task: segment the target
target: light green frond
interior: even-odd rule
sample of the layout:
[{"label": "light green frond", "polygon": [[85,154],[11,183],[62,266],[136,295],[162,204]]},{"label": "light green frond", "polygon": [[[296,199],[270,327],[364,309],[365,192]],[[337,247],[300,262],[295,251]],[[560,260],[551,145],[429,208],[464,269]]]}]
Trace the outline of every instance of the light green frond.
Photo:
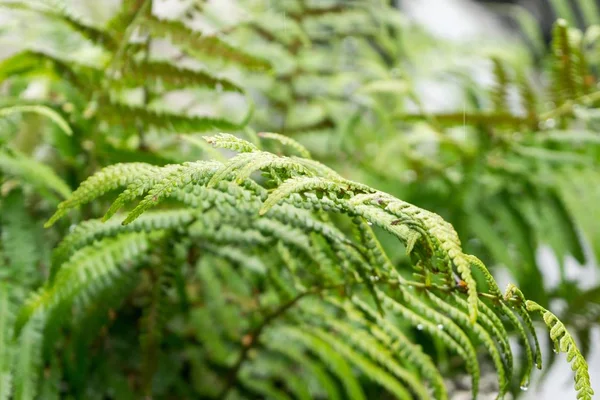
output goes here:
[{"label": "light green frond", "polygon": [[311,158],[310,153],[304,146],[295,140],[287,136],[282,135],[277,133],[267,132],[261,132],[257,135],[263,139],[268,139],[276,141],[282,144],[282,145],[290,147],[298,153],[298,155],[304,158],[309,159]]},{"label": "light green frond", "polygon": [[269,349],[285,355],[287,357],[294,362],[294,364],[302,366],[312,376],[313,376],[322,388],[327,399],[336,400],[342,400],[336,383],[328,373],[323,366],[306,355],[299,349],[295,346],[290,346],[290,343],[286,343],[275,337],[269,337],[264,344]]},{"label": "light green frond", "polygon": [[337,351],[325,340],[296,327],[285,327],[281,328],[277,328],[276,331],[292,340],[302,344],[310,351],[320,358],[330,370],[341,382],[349,399],[356,400],[366,400],[365,395],[350,366],[344,357]]},{"label": "light green frond", "polygon": [[50,190],[58,194],[63,198],[68,198],[71,194],[71,190],[67,184],[48,166],[37,161],[21,153],[15,152],[0,151],[0,169],[7,174],[18,177],[27,183],[32,185],[42,191]]},{"label": "light green frond", "polygon": [[542,369],[542,363],[541,350],[539,342],[531,317],[527,311],[526,306],[526,299],[522,292],[513,284],[509,284],[505,292],[505,301],[516,300],[515,310],[523,320],[525,326],[528,330],[534,342],[535,348],[535,362],[538,369]]},{"label": "light green frond", "polygon": [[385,388],[398,399],[403,399],[410,400],[412,397],[405,387],[400,384],[396,379],[380,367],[363,355],[357,352],[344,342],[341,341],[333,335],[321,329],[316,328],[308,329],[311,334],[327,343],[331,348],[345,358],[363,372],[372,380],[378,383]]},{"label": "light green frond", "polygon": [[393,353],[376,338],[372,336],[366,331],[356,328],[349,324],[339,320],[331,318],[323,318],[323,323],[345,338],[345,341],[363,353],[401,381],[405,382],[409,389],[417,395],[421,399],[429,399],[431,398],[426,388],[417,376],[403,366],[399,364]]},{"label": "light green frond", "polygon": [[577,392],[577,399],[587,400],[591,399],[594,393],[591,387],[587,363],[577,347],[573,338],[566,329],[563,323],[552,313],[533,301],[527,300],[526,305],[527,311],[532,312],[539,312],[542,316],[543,320],[550,331],[550,338],[555,344],[558,350],[567,354],[567,359],[571,364],[572,371],[575,371],[575,388]]},{"label": "light green frond", "polygon": [[[387,344],[392,351],[397,351],[402,360],[416,367],[419,371],[429,382],[433,387],[436,399],[444,400],[448,398],[448,394],[446,390],[442,376],[429,356],[423,352],[421,347],[411,342],[408,338],[400,329],[387,319],[382,317],[373,309],[367,304],[356,297],[352,297],[352,302],[368,317],[374,320],[377,324],[367,324],[373,335],[383,342]],[[359,316],[355,309],[349,308],[348,303],[344,303],[344,308],[350,319],[366,324],[365,320]]]},{"label": "light green frond", "polygon": [[403,292],[404,299],[410,300],[410,305],[414,310],[409,309],[398,301],[394,300],[388,296],[380,295],[383,305],[387,308],[400,315],[418,329],[426,332],[432,336],[438,338],[451,350],[457,354],[465,361],[467,370],[471,376],[473,397],[476,398],[478,390],[480,375],[480,370],[475,349],[466,334],[451,320],[412,296],[406,296],[406,291]]},{"label": "light green frond", "polygon": [[218,167],[218,163],[199,161],[201,162],[192,162],[186,163],[180,166],[174,166],[162,177],[152,187],[144,198],[127,216],[123,222],[126,225],[132,222],[147,210],[170,196],[173,191],[186,186],[193,182],[201,183],[211,177]]},{"label": "light green frond", "polygon": [[48,227],[52,225],[61,218],[71,209],[87,203],[100,196],[110,191],[130,184],[134,182],[138,179],[146,179],[150,178],[159,171],[159,168],[146,163],[128,163],[126,164],[116,164],[109,166],[93,175],[84,181],[76,191],[66,200],[59,205],[58,209],[55,213],[48,221],[45,226]]},{"label": "light green frond", "polygon": [[320,191],[326,193],[342,193],[346,190],[352,190],[353,188],[343,182],[333,181],[329,179],[320,177],[298,177],[296,178],[288,179],[274,190],[263,204],[259,214],[263,215],[266,214],[273,206],[279,203],[284,199],[295,193],[302,193],[312,191]]},{"label": "light green frond", "polygon": [[254,144],[239,138],[233,135],[225,133],[221,133],[214,136],[205,136],[202,138],[215,147],[227,149],[241,153],[260,151]]},{"label": "light green frond", "polygon": [[[497,372],[499,388],[499,397],[502,397],[507,391],[508,380],[506,371],[502,356],[497,348],[493,338],[493,332],[489,332],[481,322],[481,316],[476,324],[471,324],[468,314],[459,309],[454,307],[439,297],[429,292],[428,297],[436,307],[436,309],[451,317],[461,328],[468,331],[472,331],[485,347],[491,357]],[[510,379],[510,374],[507,375]]]},{"label": "light green frond", "polygon": [[167,37],[176,45],[182,47],[192,55],[200,58],[207,57],[213,57],[240,64],[249,69],[254,69],[263,70],[269,68],[268,62],[264,60],[251,55],[233,47],[217,36],[205,35],[198,31],[195,31],[179,21],[173,20],[160,19],[156,17],[148,17],[141,21],[141,26],[149,30],[153,36],[160,37]]}]

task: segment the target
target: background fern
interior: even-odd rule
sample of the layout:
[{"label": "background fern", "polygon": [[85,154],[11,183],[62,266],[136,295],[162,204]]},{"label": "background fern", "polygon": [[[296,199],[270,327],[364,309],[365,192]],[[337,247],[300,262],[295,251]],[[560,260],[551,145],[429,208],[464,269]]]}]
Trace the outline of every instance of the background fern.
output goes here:
[{"label": "background fern", "polygon": [[[3,99],[0,109],[1,230],[0,333],[0,398],[137,398],[141,396],[161,398],[452,398],[451,384],[466,373],[472,393],[518,394],[528,386],[533,365],[540,367],[541,357],[530,316],[538,312],[573,365],[579,398],[593,396],[585,356],[591,331],[598,322],[598,289],[582,290],[562,267],[559,286],[547,288],[537,251],[548,245],[563,265],[568,256],[587,263],[598,257],[598,230],[592,217],[598,204],[598,157],[595,26],[591,17],[576,31],[568,14],[554,26],[553,43],[546,56],[535,59],[525,45],[503,42],[464,46],[435,38],[396,9],[379,2],[235,1],[227,19],[214,2],[191,1],[165,13],[156,1],[125,1],[98,11],[94,18],[66,1],[0,1],[4,13],[37,29],[25,36],[17,23],[9,33],[24,38],[0,65]],[[465,99],[436,109],[421,89],[437,81]],[[455,67],[469,53],[469,62],[490,65],[490,80],[478,79],[466,65]],[[503,294],[483,263],[494,272],[507,268],[514,283]],[[558,298],[566,304],[556,316],[548,311]],[[236,132],[210,137],[203,141],[202,132]],[[509,336],[517,338],[519,350],[510,347]]]}]

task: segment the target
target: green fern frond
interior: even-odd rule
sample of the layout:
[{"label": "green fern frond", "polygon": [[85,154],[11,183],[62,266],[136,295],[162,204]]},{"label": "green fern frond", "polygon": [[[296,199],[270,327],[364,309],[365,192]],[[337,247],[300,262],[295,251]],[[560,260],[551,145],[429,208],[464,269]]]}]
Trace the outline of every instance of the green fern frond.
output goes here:
[{"label": "green fern frond", "polygon": [[23,400],[31,400],[35,398],[38,391],[38,383],[40,379],[42,362],[43,328],[47,317],[43,312],[35,315],[22,327],[18,331],[18,335],[16,341],[16,348],[14,352],[14,362],[13,366],[14,370],[14,399]]},{"label": "green fern frond", "polygon": [[143,163],[130,163],[128,164],[116,164],[108,167],[92,176],[82,183],[78,189],[71,195],[69,199],[59,204],[58,209],[45,225],[47,227],[52,225],[66,214],[69,209],[75,208],[87,203],[96,198],[110,191],[130,184],[139,179],[148,179],[158,171],[158,167]]},{"label": "green fern frond", "polygon": [[91,25],[89,22],[83,20],[81,16],[77,15],[74,10],[62,1],[58,0],[28,1],[16,0],[5,0],[0,3],[0,7],[29,10],[37,12],[64,23],[84,37],[97,44],[113,48],[115,47],[115,42],[113,38],[101,29]]},{"label": "green fern frond", "polygon": [[356,400],[362,400],[366,399],[365,395],[358,381],[351,371],[351,367],[342,355],[338,352],[326,341],[318,336],[309,334],[309,333],[298,328],[292,326],[288,327],[277,328],[276,332],[296,342],[304,344],[310,351],[314,352],[331,371],[334,374],[339,378],[344,388],[349,399]]},{"label": "green fern frond", "polygon": [[[298,306],[304,316],[299,319],[298,311],[283,324],[270,323],[275,317],[267,317],[242,349],[240,361],[226,380],[225,393],[236,384],[247,388],[251,374],[241,365],[262,329],[291,337],[326,365],[340,369],[334,372],[351,398],[365,398],[355,377],[342,376],[352,367],[399,398],[432,398],[429,385],[437,398],[448,398],[440,373],[430,359],[394,322],[401,321],[425,333],[461,359],[471,379],[473,397],[478,394],[480,377],[479,346],[483,347],[497,369],[500,396],[508,390],[513,377],[513,356],[501,318],[506,317],[523,341],[525,349],[525,365],[519,374],[521,384],[527,383],[534,359],[540,368],[539,346],[522,292],[510,285],[504,296],[482,261],[463,252],[456,230],[441,217],[365,185],[346,180],[320,163],[298,157],[276,156],[233,136],[220,135],[206,139],[217,146],[242,152],[225,163],[202,161],[159,167],[142,164],[111,166],[88,179],[58,210],[62,213],[120,186],[124,189],[110,208],[108,216],[132,200],[142,199],[121,224],[89,221],[74,229],[54,253],[53,279],[27,302],[20,315],[17,328],[38,312],[48,312],[79,299],[83,307],[118,276],[124,262],[132,263],[149,250],[151,234],[200,242],[203,253],[265,279],[271,297],[282,301],[280,314],[308,295],[321,294],[327,306],[343,310],[351,322],[332,320],[330,311],[307,301]],[[371,228],[371,224],[391,234],[403,244],[414,268],[417,281],[408,281],[400,275]],[[211,358],[215,363],[228,365],[225,339],[239,337],[239,328],[229,326],[227,337],[207,333],[203,340],[220,343]],[[357,235],[353,241],[326,216],[326,212],[348,215]],[[206,295],[224,305],[215,273],[204,267],[202,275],[212,287]],[[170,211],[147,211],[169,197],[184,204],[184,208]],[[291,276],[262,258],[272,250],[281,258]],[[258,392],[266,391],[282,371],[270,368]],[[291,381],[287,390],[301,397],[308,394]],[[475,282],[473,269],[482,274],[488,286],[484,289]],[[353,285],[338,296],[321,292]],[[252,172],[261,169],[266,180],[252,180]],[[292,323],[300,321],[310,330],[302,334]],[[228,277],[227,283],[236,273],[227,268]],[[161,275],[154,267],[147,273]],[[154,351],[158,342],[149,338]],[[490,299],[490,306],[479,298]],[[364,300],[372,300],[373,309]]]},{"label": "green fern frond", "polygon": [[562,18],[554,24],[552,46],[554,58],[553,63],[554,63],[552,72],[554,100],[558,107],[570,99],[574,99],[582,95],[584,78],[581,74],[580,66],[584,60],[580,59],[583,53],[574,47],[567,22]]},{"label": "green fern frond", "polygon": [[309,357],[295,346],[291,346],[287,343],[283,342],[276,337],[269,337],[264,344],[266,346],[270,349],[286,356],[297,365],[301,365],[319,384],[323,390],[323,394],[326,398],[334,400],[342,400],[337,384],[327,372],[323,366]]},{"label": "green fern frond", "polygon": [[[420,346],[413,344],[403,332],[387,319],[383,318],[364,302],[355,297],[351,300],[367,317],[374,320],[377,324],[369,324],[369,328],[374,336],[387,345],[392,351],[397,352],[402,359],[414,366],[418,369],[422,376],[426,378],[433,387],[435,398],[442,400],[448,398],[448,394],[444,385],[443,378],[429,356],[423,352]],[[356,311],[345,302],[343,306],[350,319],[357,320],[364,324],[366,323],[364,319],[359,317]]]},{"label": "green fern frond", "polygon": [[162,61],[157,61],[139,62],[131,61],[125,63],[121,71],[123,75],[121,79],[113,83],[113,85],[123,85],[140,87],[149,83],[155,85],[162,89],[169,90],[184,88],[203,87],[235,92],[244,92],[239,86],[231,81],[223,78],[219,78],[205,71],[178,67],[168,62]]},{"label": "green fern frond", "polygon": [[295,150],[298,154],[300,156],[307,159],[311,159],[310,152],[306,148],[295,140],[283,135],[275,133],[269,132],[261,132],[257,135],[263,139],[268,139],[277,141],[284,145],[289,147]]},{"label": "green fern frond", "polygon": [[113,220],[106,222],[99,220],[91,220],[85,221],[76,226],[61,242],[54,250],[52,256],[52,267],[50,273],[49,279],[53,280],[56,273],[62,264],[67,261],[74,252],[80,249],[106,237],[114,236],[121,233],[132,232],[149,232],[160,230],[168,230],[177,229],[187,225],[194,220],[194,214],[188,210],[168,210],[147,212],[135,221],[125,226],[118,220]]},{"label": "green fern frond", "polygon": [[44,194],[55,193],[59,194],[63,198],[68,198],[71,194],[71,190],[67,184],[48,166],[37,161],[25,155],[15,151],[9,152],[4,150],[0,150],[0,169],[6,174],[18,177],[26,183],[33,185]]},{"label": "green fern frond", "polygon": [[[142,201],[131,211],[123,222],[124,225],[129,224],[147,210],[154,206],[165,198],[169,197],[174,190],[188,185],[192,182],[202,182],[208,180],[213,173],[219,168],[220,163],[202,162],[186,163],[180,166],[172,166],[167,173],[160,177],[154,184]],[[136,190],[135,194],[138,194]]]},{"label": "green fern frond", "polygon": [[233,135],[225,133],[220,133],[219,135],[203,137],[207,142],[215,147],[220,148],[226,149],[234,151],[241,153],[258,151],[259,149],[253,144],[247,141],[241,139]]},{"label": "green fern frond", "polygon": [[11,362],[13,358],[14,349],[13,338],[13,327],[15,315],[15,306],[9,297],[10,291],[7,283],[0,283],[0,400],[5,400],[9,399],[12,392],[13,366]]},{"label": "green fern frond", "polygon": [[121,272],[121,269],[131,268],[132,264],[148,249],[149,245],[148,235],[144,233],[125,233],[113,238],[107,238],[75,252],[66,264],[62,265],[52,282],[42,288],[29,299],[19,312],[16,324],[16,329],[19,333],[28,321],[35,319],[37,315],[47,315],[54,310],[78,300],[89,302],[93,300],[93,296],[104,288],[110,285],[111,279],[115,279]]},{"label": "green fern frond", "polygon": [[160,19],[156,17],[149,17],[142,20],[140,24],[143,28],[147,29],[154,37],[167,37],[176,45],[185,49],[190,55],[201,58],[206,57],[213,57],[222,59],[228,61],[238,63],[251,70],[264,70],[270,67],[267,61],[256,57],[235,48],[216,36],[205,35],[198,31],[192,29],[179,21],[173,20]]},{"label": "green fern frond", "polygon": [[508,100],[508,85],[511,83],[507,72],[501,60],[497,58],[492,58],[493,66],[493,73],[495,78],[494,87],[491,95],[494,111],[499,112],[506,112],[509,108],[507,104]]},{"label": "green fern frond", "polygon": [[557,350],[561,352],[567,353],[567,359],[571,364],[572,371],[575,371],[575,388],[577,391],[577,399],[587,400],[592,398],[594,392],[591,387],[587,363],[581,354],[574,341],[574,340],[560,320],[552,313],[533,301],[528,300],[525,305],[529,312],[539,312],[542,316],[543,320],[550,331],[550,338],[555,344]]},{"label": "green fern frond", "polygon": [[363,372],[372,380],[379,383],[398,399],[412,399],[411,395],[405,387],[401,385],[399,381],[386,372],[385,370],[363,355],[354,351],[351,347],[344,342],[340,341],[330,333],[317,328],[318,329],[308,329],[309,333],[322,340],[331,346],[332,350],[336,351]]},{"label": "green fern frond", "polygon": [[33,216],[28,213],[26,206],[26,196],[20,191],[14,190],[2,199],[0,208],[1,244],[4,259],[6,264],[0,274],[0,278],[10,282],[14,282],[11,292],[15,298],[22,298],[25,291],[39,283],[39,261],[43,259],[44,249],[40,246],[39,239],[41,235],[41,226],[37,225]]},{"label": "green fern frond", "polygon": [[181,133],[191,133],[204,132],[214,130],[237,130],[241,127],[236,123],[220,118],[197,116],[181,114],[168,111],[153,110],[146,107],[117,103],[107,101],[100,104],[96,112],[100,114],[107,123],[115,125],[117,127],[131,127],[140,126],[143,130],[155,129],[168,132]]},{"label": "green fern frond", "polygon": [[70,136],[73,133],[71,128],[68,123],[64,120],[62,116],[52,109],[48,107],[41,105],[20,105],[16,104],[11,106],[4,107],[0,107],[0,118],[4,118],[12,114],[29,113],[33,113],[45,116],[55,123],[64,133]]}]

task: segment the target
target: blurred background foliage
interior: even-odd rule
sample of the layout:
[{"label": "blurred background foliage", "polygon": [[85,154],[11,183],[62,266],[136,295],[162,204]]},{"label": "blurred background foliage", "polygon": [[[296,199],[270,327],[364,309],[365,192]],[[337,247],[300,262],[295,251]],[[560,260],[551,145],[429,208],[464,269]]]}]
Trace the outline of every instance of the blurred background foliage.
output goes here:
[{"label": "blurred background foliage", "polygon": [[[18,302],[48,277],[52,249],[69,228],[67,223],[45,231],[42,226],[60,201],[98,168],[120,162],[142,161],[158,165],[215,157],[215,152],[198,138],[205,133],[228,131],[255,141],[256,132],[279,132],[301,142],[313,155],[351,180],[357,180],[440,215],[455,226],[466,252],[478,255],[505,282],[514,281],[529,298],[554,309],[572,331],[586,354],[593,328],[600,320],[599,273],[579,265],[596,265],[600,252],[600,94],[597,82],[600,60],[600,14],[595,1],[550,1],[554,17],[562,18],[549,29],[548,20],[536,20],[532,4],[508,4],[489,6],[503,18],[498,33],[454,40],[434,34],[404,10],[412,7],[404,2],[312,0],[146,1],[1,0],[0,128],[1,228],[0,286]],[[99,214],[105,203],[83,207],[73,222]],[[409,263],[402,249],[387,248],[396,264]],[[274,141],[271,150],[280,151]]]}]

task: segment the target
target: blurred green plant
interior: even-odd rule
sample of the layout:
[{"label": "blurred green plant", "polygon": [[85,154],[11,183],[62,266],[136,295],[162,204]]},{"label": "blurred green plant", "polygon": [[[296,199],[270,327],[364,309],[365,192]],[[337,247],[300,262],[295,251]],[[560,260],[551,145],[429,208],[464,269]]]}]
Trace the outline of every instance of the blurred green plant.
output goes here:
[{"label": "blurred green plant", "polygon": [[[545,286],[537,250],[548,244],[562,264],[568,255],[582,262],[598,257],[600,236],[592,216],[600,203],[596,81],[598,27],[590,26],[584,34],[558,21],[551,50],[541,70],[534,70],[527,47],[506,43],[462,46],[435,38],[380,1],[241,1],[227,5],[201,1],[181,2],[169,17],[161,12],[160,1],[125,0],[101,19],[85,18],[75,5],[56,0],[0,1],[0,5],[16,22],[17,52],[0,63],[0,81],[4,99],[0,106],[1,235],[0,304],[0,398],[218,398],[381,398],[444,398],[449,395],[441,376],[453,376],[458,365],[471,377],[473,397],[486,364],[495,366],[499,395],[527,387],[531,366],[542,362],[529,313],[540,312],[559,350],[567,353],[574,370],[579,399],[592,396],[585,360],[590,330],[598,321],[598,289],[583,290],[562,271],[560,285],[552,290]],[[440,112],[421,88],[450,81],[459,98]],[[503,295],[482,262],[466,253],[480,254],[484,264],[508,269],[521,290],[511,285]],[[226,135],[209,137],[216,151],[196,133],[235,130],[249,141]],[[522,361],[514,364],[508,335],[520,337]],[[491,85],[481,81],[469,63],[489,65]],[[122,222],[109,218],[140,196],[141,200]],[[554,298],[567,302],[559,320],[547,310]],[[124,189],[114,202],[107,203],[105,193]],[[60,199],[57,211],[44,232],[40,221],[49,218]],[[311,159],[311,153],[353,181]],[[92,219],[106,210],[104,221]],[[476,357],[481,346],[487,355]]]}]

